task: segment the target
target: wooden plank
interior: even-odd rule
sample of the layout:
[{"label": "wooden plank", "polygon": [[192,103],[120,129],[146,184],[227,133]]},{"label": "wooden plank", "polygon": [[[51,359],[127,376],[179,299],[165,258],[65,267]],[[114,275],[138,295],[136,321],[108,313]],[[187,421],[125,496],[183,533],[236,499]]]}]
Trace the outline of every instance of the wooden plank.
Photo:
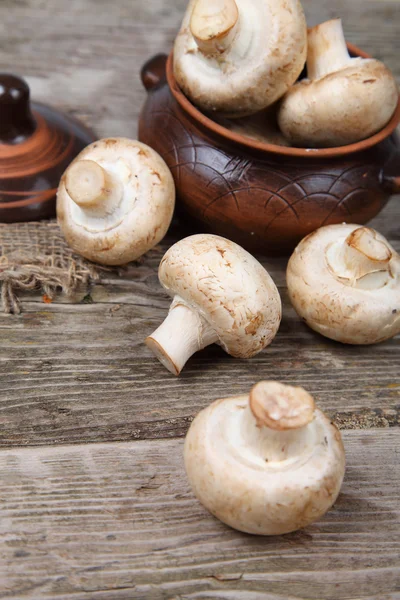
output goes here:
[{"label": "wooden plank", "polygon": [[374,347],[352,347],[334,343],[311,332],[299,319],[286,300],[281,330],[272,345],[252,360],[234,360],[215,345],[193,358],[179,379],[171,375],[153,357],[142,340],[160,323],[166,313],[168,301],[160,290],[155,291],[150,296],[150,305],[141,304],[145,296],[132,304],[118,304],[42,305],[25,303],[23,314],[19,317],[0,315],[0,442],[1,446],[93,442],[183,436],[193,415],[219,396],[244,393],[260,378],[273,378],[303,386],[314,394],[319,404],[346,427],[386,426],[398,424],[400,400],[399,359],[400,337]]},{"label": "wooden plank", "polygon": [[[55,303],[66,303],[75,304],[84,302],[89,303],[135,304],[165,308],[168,304],[167,297],[161,293],[157,275],[158,266],[164,254],[172,244],[183,238],[197,232],[192,229],[182,220],[175,218],[167,235],[157,247],[151,250],[137,262],[121,268],[111,268],[108,272],[102,273],[100,279],[91,290],[88,297],[88,288],[83,288],[69,297],[58,294],[54,299]],[[400,253],[400,229],[398,225],[400,218],[400,195],[392,198],[384,209],[369,225],[384,234],[396,250]],[[268,271],[284,296],[286,288],[286,279],[285,274],[288,256],[269,256],[255,255]],[[18,295],[24,300],[43,303],[43,294],[30,292]]]},{"label": "wooden plank", "polygon": [[[209,348],[192,359],[179,379],[174,378],[154,359],[142,342],[164,318],[170,301],[158,283],[157,268],[163,253],[178,237],[174,228],[171,235],[159,246],[118,276],[110,272],[92,289],[90,299],[94,304],[67,304],[88,298],[86,289],[72,299],[57,298],[53,305],[42,304],[40,295],[26,297],[21,316],[0,315],[0,446],[116,441],[182,436],[196,412],[216,398],[228,394],[243,394],[260,378],[274,378],[304,386],[312,392],[322,407],[330,413],[341,427],[348,428],[395,426],[399,423],[400,397],[399,357],[400,337],[374,347],[349,347],[334,343],[314,333],[301,323],[289,304],[285,287],[285,258],[260,258],[279,286],[284,302],[284,317],[278,336],[268,349],[250,361],[233,360],[216,347]],[[395,198],[376,222],[382,231],[388,230],[393,243],[400,251],[400,240],[390,228],[400,213],[400,202]]]},{"label": "wooden plank", "polygon": [[302,531],[281,537],[259,538],[235,532],[211,517],[193,497],[184,474],[181,441],[141,442],[0,451],[1,520],[0,569],[0,598],[84,600],[150,598],[154,600],[168,598],[260,598],[274,600],[285,598],[330,599],[358,598],[393,598],[400,589],[400,508],[398,500],[400,492],[400,430],[344,432],[348,464],[344,487],[335,507],[322,520]]},{"label": "wooden plank", "polygon": [[[138,264],[132,265],[119,276],[109,273],[91,292],[92,304],[67,304],[72,301],[61,297],[51,305],[41,303],[40,294],[23,303],[23,315],[18,317],[0,314],[0,446],[83,443],[183,436],[193,416],[216,398],[229,394],[245,393],[260,378],[274,378],[306,387],[314,394],[319,404],[344,428],[388,427],[399,424],[400,400],[399,352],[400,337],[374,347],[350,347],[332,342],[314,333],[303,324],[290,306],[285,287],[285,258],[260,258],[279,286],[284,302],[283,322],[277,337],[270,347],[250,361],[233,360],[215,345],[192,359],[179,379],[172,376],[154,359],[142,342],[161,322],[169,306],[169,299],[158,283],[157,268],[163,253],[177,237],[174,229],[172,235]],[[382,232],[397,218],[400,203],[393,199],[384,216],[378,217]],[[87,293],[86,289],[72,299],[80,302]],[[400,242],[392,232],[390,238],[399,250]]]},{"label": "wooden plank", "polygon": [[[155,302],[157,307],[165,307],[165,295],[161,298],[159,294],[160,288],[157,275],[158,266],[164,254],[172,244],[185,237],[199,231],[192,229],[183,219],[174,218],[173,223],[167,235],[161,243],[136,262],[121,268],[110,268],[108,272],[102,273],[91,294],[91,300],[96,302],[134,304],[138,303],[148,305]],[[396,250],[400,253],[400,229],[398,225],[400,218],[400,194],[393,197],[379,215],[368,224],[384,234]],[[288,256],[269,256],[255,255],[269,272],[278,287],[283,291],[286,287],[286,281],[285,274]],[[82,289],[75,295],[69,298],[58,295],[54,301],[64,303],[74,303],[81,302],[87,293],[87,289]],[[42,295],[29,293],[20,296],[26,300],[42,301]]]},{"label": "wooden plank", "polygon": [[[303,326],[287,303],[283,259],[263,259],[281,290],[285,302],[284,322],[274,345],[252,361],[234,361],[215,347],[195,357],[179,380],[168,375],[141,343],[144,337],[161,321],[169,302],[157,284],[156,270],[163,251],[182,234],[173,229],[169,238],[138,265],[133,265],[119,277],[111,273],[90,291],[94,304],[70,304],[83,299],[86,290],[69,299],[60,297],[50,306],[42,304],[40,295],[26,297],[22,317],[0,316],[0,446],[54,445],[47,448],[16,448],[0,452],[0,598],[73,600],[198,599],[252,600],[369,598],[400,599],[399,549],[399,405],[399,338],[372,348],[349,348],[324,340]],[[182,440],[115,442],[132,439],[182,437],[195,413],[218,396],[244,392],[262,376],[305,385],[343,428],[384,427],[370,431],[344,431],[348,462],[345,486],[334,509],[323,520],[304,531],[279,538],[263,539],[236,533],[213,520],[193,498],[182,469]],[[33,97],[60,107],[82,118],[101,135],[136,135],[137,118],[145,97],[138,75],[141,64],[155,52],[169,51],[187,0],[120,0],[112,5],[104,0],[1,0],[0,5],[0,70],[17,71],[29,79]],[[342,15],[347,38],[386,63],[400,80],[398,0],[303,0],[309,24]],[[394,199],[374,224],[400,249],[400,202]],[[88,445],[84,442],[114,442]]]}]

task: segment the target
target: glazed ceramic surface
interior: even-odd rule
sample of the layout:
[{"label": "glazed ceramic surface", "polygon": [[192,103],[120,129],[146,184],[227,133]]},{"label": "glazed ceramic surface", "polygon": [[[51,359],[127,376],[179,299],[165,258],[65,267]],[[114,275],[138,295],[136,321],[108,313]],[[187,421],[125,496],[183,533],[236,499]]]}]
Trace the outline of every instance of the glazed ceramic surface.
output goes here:
[{"label": "glazed ceramic surface", "polygon": [[[391,193],[400,192],[400,141],[395,129],[400,117],[400,103],[391,121],[382,131],[365,141],[339,148],[312,150],[291,148],[263,143],[233,132],[216,123],[199,111],[180,91],[173,76],[171,57],[158,55],[143,67],[142,76],[148,95],[140,120],[139,138],[161,154],[173,173],[181,206],[197,221],[199,229],[212,231],[230,238],[250,249],[266,252],[290,250],[306,235],[323,225],[344,222],[364,224],[374,217],[385,205]],[[352,55],[368,56],[349,44]]]},{"label": "glazed ceramic surface", "polygon": [[30,103],[28,86],[23,80],[12,75],[0,74],[0,222],[28,221],[55,216],[55,197],[59,181],[68,164],[85,146],[94,140],[94,135],[75,120],[47,106],[36,103]]}]

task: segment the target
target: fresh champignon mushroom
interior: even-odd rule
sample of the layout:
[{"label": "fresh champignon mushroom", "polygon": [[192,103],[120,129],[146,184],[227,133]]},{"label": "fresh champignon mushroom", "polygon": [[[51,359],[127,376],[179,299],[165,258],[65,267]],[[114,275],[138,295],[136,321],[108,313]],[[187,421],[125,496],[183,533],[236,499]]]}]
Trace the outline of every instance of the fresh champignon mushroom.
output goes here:
[{"label": "fresh champignon mushroom", "polygon": [[184,455],[186,471],[195,495],[212,514],[231,527],[249,533],[263,535],[284,534],[304,527],[318,519],[331,508],[339,493],[345,470],[345,455],[340,433],[335,426],[314,404],[313,398],[302,388],[289,386],[273,381],[262,381],[252,388],[250,395],[218,400],[200,413],[193,422],[186,437]]},{"label": "fresh champignon mushroom", "polygon": [[348,52],[340,19],[334,19],[310,29],[308,36],[307,78],[300,81],[289,90],[282,101],[278,119],[283,134],[296,146],[321,147],[331,147],[351,144],[367,138],[380,130],[388,123],[396,108],[398,100],[398,90],[396,82],[392,74],[384,64],[375,59],[351,58]]},{"label": "fresh champignon mushroom", "polygon": [[101,139],[83,150],[67,169],[60,182],[57,197],[57,215],[59,224],[68,243],[72,249],[88,259],[105,265],[121,265],[136,259],[153,247],[165,236],[172,218],[175,202],[175,189],[172,175],[162,158],[151,148],[139,142],[124,138]]},{"label": "fresh champignon mushroom", "polygon": [[240,358],[251,358],[270,344],[275,336],[281,320],[281,301],[277,288],[267,272],[256,259],[235,243],[218,236],[207,234],[199,234],[184,239],[170,248],[163,258],[159,268],[160,282],[173,299],[168,316],[159,328],[145,342],[156,356],[171,373],[178,375],[189,358],[196,352],[215,342],[232,356]]},{"label": "fresh champignon mushroom", "polygon": [[392,337],[400,332],[400,256],[382,235],[367,227],[343,224],[323,227],[306,237],[298,246],[290,259],[287,270],[287,284],[291,301],[296,311],[311,328],[325,336],[334,340],[350,344],[373,344]]},{"label": "fresh champignon mushroom", "polygon": [[299,0],[191,0],[174,46],[174,72],[178,83],[186,95],[201,108],[207,111],[217,111],[234,116],[242,116],[252,114],[270,105],[282,96],[297,79],[305,63],[307,48],[307,32],[305,18]]}]

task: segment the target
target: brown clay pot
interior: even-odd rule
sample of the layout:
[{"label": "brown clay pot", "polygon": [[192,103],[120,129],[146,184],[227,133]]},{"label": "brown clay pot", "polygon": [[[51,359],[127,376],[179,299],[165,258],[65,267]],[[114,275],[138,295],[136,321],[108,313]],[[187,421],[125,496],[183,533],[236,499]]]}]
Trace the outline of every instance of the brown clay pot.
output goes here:
[{"label": "brown clay pot", "polygon": [[[344,147],[324,149],[299,149],[263,143],[233,132],[216,123],[202,113],[183,95],[174,78],[171,56],[158,55],[145,64],[142,70],[142,81],[149,93],[139,122],[139,139],[159,152],[173,172],[180,203],[197,222],[201,229],[220,234],[236,241],[246,247],[260,252],[290,250],[306,235],[323,225],[344,222],[364,224],[377,215],[387,202],[390,194],[400,192],[400,141],[395,129],[400,119],[400,101],[394,116],[384,130],[364,141]],[[368,57],[364,52],[349,44],[351,55]]]},{"label": "brown clay pot", "polygon": [[50,107],[37,103],[30,103],[29,89],[25,81],[13,75],[0,74],[0,222],[11,222],[36,220],[55,216],[55,207],[56,193],[61,176],[69,164],[81,150],[95,139],[94,134],[77,121]]}]

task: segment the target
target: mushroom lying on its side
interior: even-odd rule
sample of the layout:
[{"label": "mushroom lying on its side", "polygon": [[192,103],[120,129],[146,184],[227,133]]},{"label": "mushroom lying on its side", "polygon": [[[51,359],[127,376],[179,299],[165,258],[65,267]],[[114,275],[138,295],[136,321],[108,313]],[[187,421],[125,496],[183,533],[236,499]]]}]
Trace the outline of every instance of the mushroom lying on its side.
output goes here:
[{"label": "mushroom lying on its side", "polygon": [[173,298],[169,314],[162,324],[145,342],[167,369],[178,376],[189,358],[196,352],[213,343],[221,345],[226,352],[237,358],[251,358],[271,343],[279,327],[281,318],[281,301],[277,288],[268,273],[256,259],[235,243],[218,236],[207,234],[199,234],[184,239],[170,248],[161,261],[159,269],[159,281]]},{"label": "mushroom lying on its side", "polygon": [[308,79],[303,79],[290,89],[282,101],[278,119],[279,125],[285,137],[295,146],[310,147],[331,147],[351,144],[369,137],[379,131],[388,123],[396,108],[398,100],[398,87],[392,74],[383,63],[375,59],[351,58],[348,53],[340,18],[319,25],[309,30],[307,65]]},{"label": "mushroom lying on its side", "polygon": [[57,214],[59,225],[70,247],[78,253],[92,261],[107,265],[122,265],[138,258],[160,242],[168,230],[173,214],[175,202],[175,189],[172,176],[165,162],[153,149],[139,142],[124,138],[111,138],[97,141],[85,148],[71,164],[62,177],[57,194]]},{"label": "mushroom lying on its side", "polygon": [[307,32],[305,18],[299,0],[191,0],[174,46],[174,71],[177,82],[187,96],[204,111],[216,111],[233,116],[242,116],[256,113],[279,99],[297,79],[305,63],[307,47]]},{"label": "mushroom lying on its side", "polygon": [[292,387],[271,381],[263,381],[253,387],[249,395],[218,400],[200,413],[193,422],[186,437],[184,455],[186,471],[195,495],[212,514],[231,527],[249,533],[263,535],[284,534],[304,527],[318,519],[331,508],[339,493],[345,470],[345,455],[340,433],[323,412],[314,407],[313,398],[302,388]]},{"label": "mushroom lying on its side", "polygon": [[349,344],[373,344],[390,338],[400,333],[400,256],[382,235],[367,227],[343,224],[323,227],[311,234],[301,241],[290,259],[287,270],[287,282],[290,299],[296,311],[311,328],[323,335],[334,340]]}]

